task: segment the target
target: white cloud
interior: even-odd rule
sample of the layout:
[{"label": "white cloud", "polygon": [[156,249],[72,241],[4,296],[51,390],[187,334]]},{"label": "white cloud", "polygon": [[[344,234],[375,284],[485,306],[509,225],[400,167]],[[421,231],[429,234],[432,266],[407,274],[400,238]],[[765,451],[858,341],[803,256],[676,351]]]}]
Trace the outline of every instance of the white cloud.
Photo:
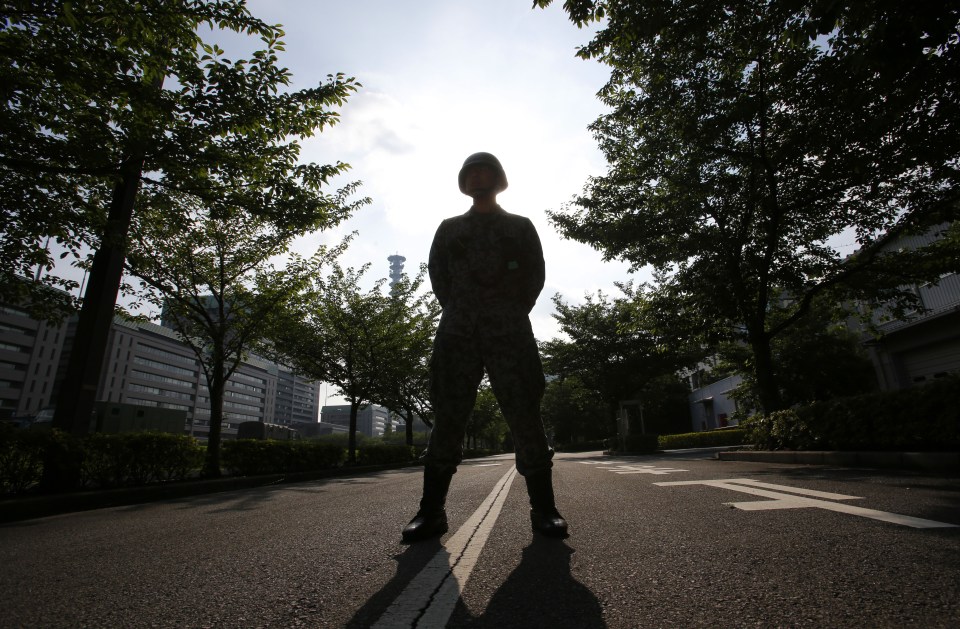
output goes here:
[{"label": "white cloud", "polygon": [[[359,232],[342,262],[355,268],[372,262],[369,283],[388,274],[387,256],[397,252],[407,257],[406,268],[411,274],[426,260],[435,228],[443,218],[467,211],[470,202],[457,189],[457,174],[463,159],[475,151],[489,151],[501,158],[511,185],[498,199],[507,210],[531,217],[540,234],[547,263],[547,284],[531,317],[538,337],[545,340],[559,334],[550,297],[560,292],[567,302],[580,303],[585,293],[613,290],[613,281],[628,279],[626,264],[602,262],[600,254],[587,246],[562,239],[547,222],[546,210],[558,210],[580,191],[589,176],[603,173],[605,163],[586,127],[604,110],[594,95],[607,80],[607,68],[575,58],[575,48],[588,42],[592,32],[572,26],[558,2],[543,10],[531,10],[531,3],[514,0],[422,0],[414,3],[391,0],[354,0],[334,3],[287,0],[253,0],[248,3],[252,14],[269,23],[284,24],[286,49],[279,61],[292,72],[292,89],[314,87],[339,71],[356,78],[363,86],[341,110],[341,122],[303,143],[303,160],[321,163],[348,162],[354,168],[333,186],[356,180],[364,181],[358,196],[370,196],[373,202],[339,228],[300,239],[294,249],[308,255],[320,244],[334,244],[353,229]],[[227,34],[224,41],[238,45],[234,58],[252,46]]]},{"label": "white cloud", "polygon": [[[437,1],[408,4],[371,0],[338,5],[332,17],[339,29],[323,29],[324,37],[313,36],[308,26],[322,11],[318,5],[275,1],[251,3],[253,13],[287,25],[287,62],[298,81],[299,69],[309,67],[306,78],[316,80],[329,72],[346,71],[365,85],[341,111],[341,123],[304,144],[304,158],[323,163],[342,160],[354,166],[346,180],[363,180],[361,193],[374,201],[339,229],[305,239],[300,246],[307,250],[320,242],[334,243],[351,230],[360,231],[343,262],[353,267],[372,261],[371,279],[387,275],[387,256],[397,252],[407,257],[406,270],[413,273],[425,259],[436,227],[443,218],[468,210],[470,200],[460,194],[455,181],[463,158],[478,150],[496,153],[507,171],[510,187],[498,199],[507,210],[529,216],[538,228],[547,260],[547,284],[532,317],[538,337],[549,338],[558,334],[550,297],[557,292],[575,304],[597,289],[612,290],[614,281],[628,279],[626,264],[602,262],[600,254],[586,245],[562,239],[547,221],[546,210],[558,210],[580,191],[589,176],[603,173],[605,163],[586,127],[604,110],[594,95],[608,77],[606,68],[574,57],[575,46],[587,43],[591,33],[570,24],[560,6],[537,12],[514,0],[454,3]],[[295,5],[296,23],[288,22]]]},{"label": "white cloud", "polygon": [[388,274],[387,256],[397,252],[406,257],[406,270],[413,274],[426,259],[436,227],[443,218],[467,211],[470,201],[457,190],[457,174],[464,158],[475,151],[489,151],[500,157],[511,185],[498,199],[507,210],[531,217],[539,232],[547,261],[547,283],[531,318],[537,338],[548,339],[560,334],[551,297],[559,292],[568,303],[582,303],[584,294],[615,290],[612,282],[629,279],[626,264],[602,262],[600,253],[585,245],[562,239],[548,222],[546,212],[559,209],[581,190],[589,176],[604,173],[604,161],[586,127],[604,110],[594,95],[608,78],[606,68],[575,58],[575,48],[588,42],[592,32],[574,28],[557,2],[546,10],[530,10],[530,3],[502,0],[396,2],[392,0],[358,0],[336,4],[261,0],[249,3],[253,14],[286,26],[287,54],[281,60],[293,71],[294,87],[306,87],[337,71],[357,78],[363,86],[341,111],[341,123],[304,144],[304,158],[322,163],[345,161],[354,167],[344,181],[363,180],[362,196],[370,196],[373,203],[337,229],[303,239],[297,247],[308,253],[321,242],[333,244],[352,230],[360,231],[342,262],[356,268],[370,261],[369,283]]}]

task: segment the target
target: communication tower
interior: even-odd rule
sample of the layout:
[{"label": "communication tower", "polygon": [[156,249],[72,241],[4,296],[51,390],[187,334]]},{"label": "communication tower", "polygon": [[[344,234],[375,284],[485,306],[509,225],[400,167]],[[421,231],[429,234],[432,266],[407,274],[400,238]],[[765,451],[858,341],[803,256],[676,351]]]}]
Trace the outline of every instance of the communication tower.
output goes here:
[{"label": "communication tower", "polygon": [[402,277],[404,263],[406,259],[405,257],[398,254],[387,257],[390,264],[390,286],[392,290]]}]

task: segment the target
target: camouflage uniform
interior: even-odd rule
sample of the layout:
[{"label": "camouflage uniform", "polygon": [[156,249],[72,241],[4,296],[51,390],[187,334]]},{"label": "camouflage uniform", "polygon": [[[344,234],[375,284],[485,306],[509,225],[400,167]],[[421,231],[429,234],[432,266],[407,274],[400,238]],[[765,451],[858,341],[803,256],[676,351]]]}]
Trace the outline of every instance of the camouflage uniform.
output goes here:
[{"label": "camouflage uniform", "polygon": [[431,361],[431,400],[437,417],[426,455],[426,464],[453,471],[461,460],[465,425],[474,406],[485,367],[493,390],[511,431],[516,449],[517,470],[524,475],[551,469],[553,453],[547,443],[540,414],[540,404],[544,389],[544,374],[528,315],[545,283],[543,251],[535,228],[528,218],[511,214],[499,208],[490,214],[473,211],[443,221],[437,231],[429,254],[429,271],[433,290],[443,309]]}]

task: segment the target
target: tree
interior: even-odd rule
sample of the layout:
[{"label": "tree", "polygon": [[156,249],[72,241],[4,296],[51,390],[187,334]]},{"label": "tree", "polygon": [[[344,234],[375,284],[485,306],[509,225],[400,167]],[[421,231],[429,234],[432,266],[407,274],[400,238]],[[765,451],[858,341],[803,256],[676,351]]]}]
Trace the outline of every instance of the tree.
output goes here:
[{"label": "tree", "polygon": [[479,388],[475,404],[465,426],[465,447],[484,447],[498,450],[504,442],[509,430],[496,398],[486,378]]},{"label": "tree", "polygon": [[563,380],[575,375],[585,387],[596,392],[606,407],[607,434],[612,433],[620,402],[633,398],[650,378],[675,372],[688,358],[678,347],[660,335],[649,315],[649,305],[643,294],[630,284],[617,284],[623,295],[612,299],[599,290],[595,297],[588,294],[583,305],[572,306],[564,302],[560,294],[553,297],[557,312],[553,315],[570,341],[555,339],[541,344],[546,372]]},{"label": "tree", "polygon": [[433,413],[429,397],[429,362],[441,308],[432,293],[420,293],[427,272],[426,265],[421,265],[418,274],[412,281],[405,275],[391,287],[388,306],[393,311],[389,318],[391,327],[388,333],[389,348],[382,363],[381,375],[376,383],[377,391],[373,394],[377,402],[392,410],[405,421],[406,445],[413,445],[413,425],[416,418],[426,419]]},{"label": "tree", "polygon": [[[773,339],[771,351],[774,372],[780,385],[784,403],[790,406],[807,404],[839,397],[869,393],[877,389],[876,374],[857,334],[851,331],[845,323],[846,313],[834,303],[824,299],[815,299],[808,316]],[[749,349],[737,344],[721,345],[719,369],[730,366],[744,377],[744,381],[735,393],[742,408],[758,408],[755,380],[749,367],[750,361]]]},{"label": "tree", "polygon": [[689,402],[690,388],[686,380],[674,373],[666,373],[654,377],[645,382],[638,395],[643,405],[644,430],[649,434],[674,434],[691,432],[691,416]]},{"label": "tree", "polygon": [[[39,2],[5,2],[0,9],[0,49],[4,51],[0,77],[4,97],[0,115],[0,188],[5,204],[0,250],[6,263],[0,273],[0,295],[50,315],[40,284],[72,288],[76,284],[52,272],[37,282],[18,281],[38,268],[55,269],[50,240],[80,264],[87,246],[95,250],[74,345],[53,424],[70,431],[84,433],[92,405],[122,275],[127,236],[134,211],[165,192],[194,196],[215,215],[238,207],[277,223],[318,223],[332,209],[319,188],[347,165],[298,164],[299,140],[338,120],[335,110],[358,85],[339,74],[317,88],[289,91],[290,74],[278,64],[277,53],[283,50],[282,30],[250,16],[243,0],[145,0],[133,6],[122,0],[43,1]],[[265,47],[247,59],[230,60],[219,46],[202,41],[201,33],[231,31],[261,39]],[[62,298],[54,309],[68,306]]]},{"label": "tree", "polygon": [[607,407],[597,392],[585,386],[577,375],[571,375],[553,379],[547,383],[542,404],[542,416],[547,433],[552,435],[557,444],[572,444],[603,439],[612,436],[610,421],[605,420],[608,416]]},{"label": "tree", "polygon": [[[285,253],[293,238],[315,227],[316,223],[291,222],[283,225],[240,209],[219,208],[215,214],[194,197],[177,195],[161,201],[154,199],[138,214],[127,256],[130,273],[142,280],[151,303],[162,310],[163,318],[193,350],[204,374],[210,402],[209,428],[204,475],[212,477],[220,476],[220,439],[227,382],[264,334],[263,320],[302,286],[317,264],[307,269],[295,262],[278,271],[269,261]],[[354,189],[349,186],[338,195],[329,199],[329,216],[344,215],[348,209],[345,197]],[[361,199],[348,207],[354,208],[366,202]]]},{"label": "tree", "polygon": [[275,356],[307,376],[333,384],[350,405],[349,446],[349,462],[355,462],[357,417],[359,409],[376,401],[380,380],[390,374],[387,364],[391,358],[390,351],[394,346],[394,323],[395,309],[383,291],[384,280],[379,280],[365,293],[359,285],[370,264],[358,269],[343,269],[337,262],[332,262],[330,272],[325,276],[315,272],[312,282],[290,296],[287,302],[274,310],[265,322],[269,329],[268,334]]},{"label": "tree", "polygon": [[[590,126],[609,164],[606,175],[589,179],[581,196],[551,218],[563,235],[598,247],[607,259],[620,258],[637,269],[651,264],[657,273],[662,301],[673,304],[671,317],[689,317],[710,336],[723,330],[748,345],[760,407],[770,412],[784,405],[772,358],[771,341],[805,316],[816,296],[834,291],[837,299],[848,291],[866,292],[876,300],[912,298],[900,287],[960,270],[960,241],[956,224],[945,245],[927,251],[880,253],[879,238],[925,231],[957,218],[960,169],[960,40],[957,35],[960,7],[949,3],[905,4],[887,0],[860,2],[753,0],[739,3],[643,1],[570,0],[563,5],[578,26],[603,19],[603,26],[578,55],[607,63],[612,72],[599,97],[611,110]],[[840,235],[855,237],[863,250],[847,260],[834,245]]]}]

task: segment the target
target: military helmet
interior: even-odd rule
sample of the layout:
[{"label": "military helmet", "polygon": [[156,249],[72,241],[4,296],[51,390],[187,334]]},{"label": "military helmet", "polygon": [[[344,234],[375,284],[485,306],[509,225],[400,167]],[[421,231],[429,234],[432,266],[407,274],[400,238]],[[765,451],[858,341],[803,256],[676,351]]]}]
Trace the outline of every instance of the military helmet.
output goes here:
[{"label": "military helmet", "polygon": [[497,193],[501,192],[507,188],[508,184],[504,169],[498,159],[490,153],[486,152],[478,152],[469,156],[464,162],[458,176],[459,188],[462,193],[467,194],[465,187],[465,175],[467,170],[470,166],[482,164],[492,167],[496,171],[498,178]]}]

